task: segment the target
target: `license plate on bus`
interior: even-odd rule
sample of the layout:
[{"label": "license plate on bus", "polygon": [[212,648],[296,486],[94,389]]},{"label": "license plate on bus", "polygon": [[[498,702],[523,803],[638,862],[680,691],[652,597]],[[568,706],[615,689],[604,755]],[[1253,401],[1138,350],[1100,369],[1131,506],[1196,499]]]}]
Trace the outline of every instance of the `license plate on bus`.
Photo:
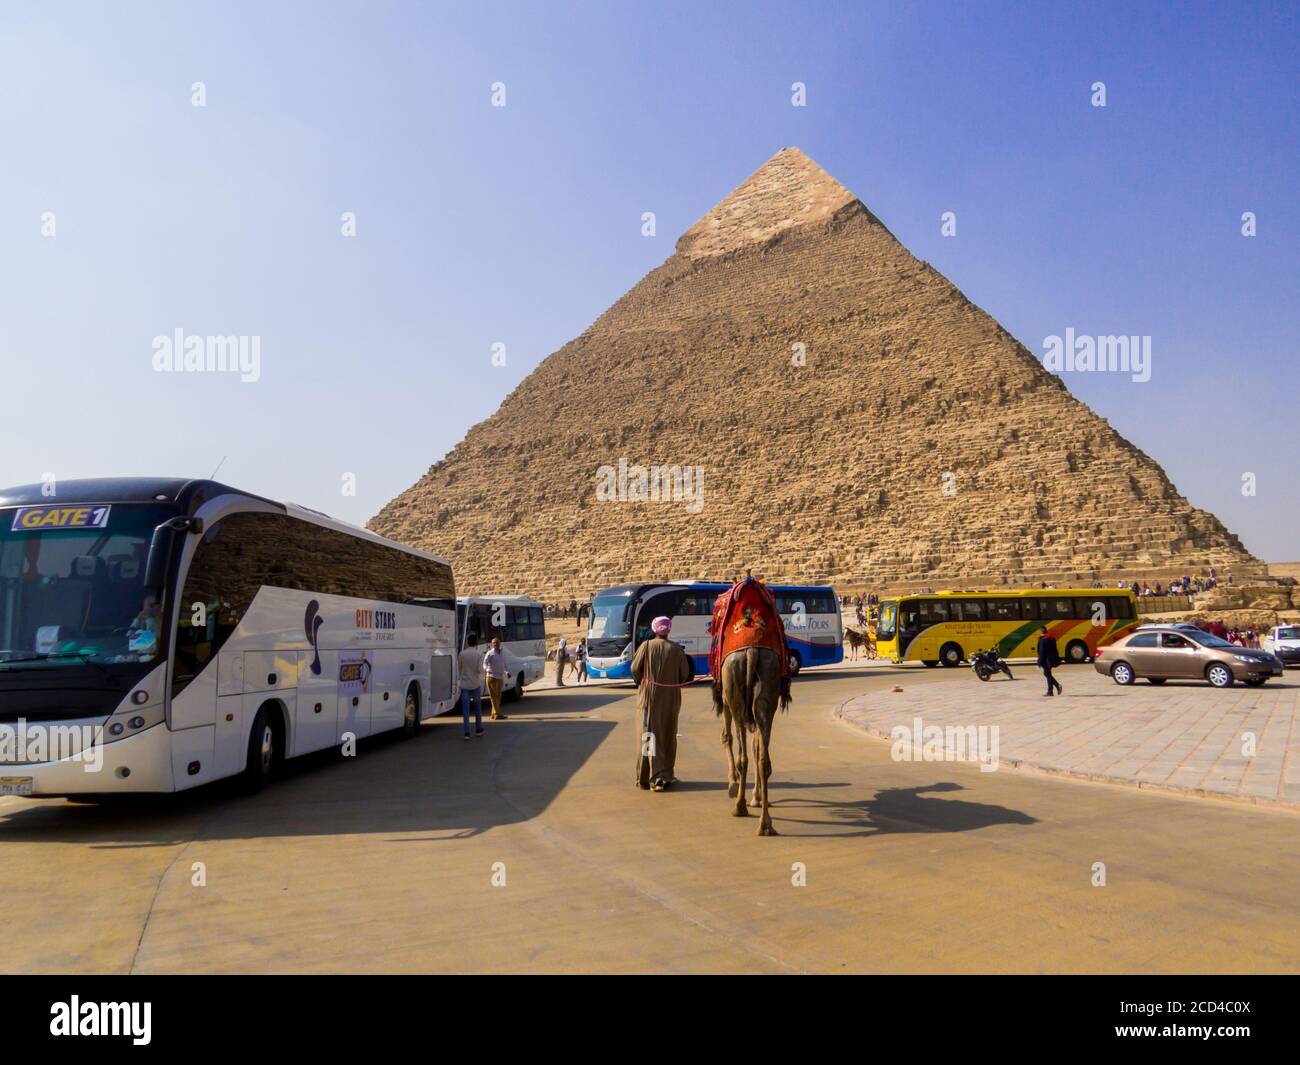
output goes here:
[{"label": "license plate on bus", "polygon": [[11,795],[28,796],[32,795],[33,783],[33,777],[0,777],[0,796]]}]

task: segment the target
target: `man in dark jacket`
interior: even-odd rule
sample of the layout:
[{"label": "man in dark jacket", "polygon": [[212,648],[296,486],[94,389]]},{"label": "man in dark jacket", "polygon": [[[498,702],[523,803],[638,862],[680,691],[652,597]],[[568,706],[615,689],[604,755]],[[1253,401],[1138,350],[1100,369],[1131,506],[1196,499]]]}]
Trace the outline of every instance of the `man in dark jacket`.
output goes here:
[{"label": "man in dark jacket", "polygon": [[1040,631],[1040,636],[1037,642],[1037,665],[1043,671],[1047,684],[1046,696],[1051,696],[1062,691],[1062,686],[1053,677],[1052,670],[1062,662],[1055,639],[1049,635],[1046,626],[1041,626]]}]

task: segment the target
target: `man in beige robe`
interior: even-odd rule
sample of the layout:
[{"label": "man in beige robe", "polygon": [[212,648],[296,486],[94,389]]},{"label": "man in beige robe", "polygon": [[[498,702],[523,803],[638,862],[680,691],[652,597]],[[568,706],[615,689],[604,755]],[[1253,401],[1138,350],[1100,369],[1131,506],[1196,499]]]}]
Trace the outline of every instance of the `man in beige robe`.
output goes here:
[{"label": "man in beige robe", "polygon": [[655,637],[642,643],[633,657],[632,674],[640,689],[638,704],[638,751],[636,781],[638,787],[662,792],[674,781],[676,743],[682,687],[693,678],[693,666],[684,649],[667,638],[672,623],[668,617],[657,617],[652,624]]}]

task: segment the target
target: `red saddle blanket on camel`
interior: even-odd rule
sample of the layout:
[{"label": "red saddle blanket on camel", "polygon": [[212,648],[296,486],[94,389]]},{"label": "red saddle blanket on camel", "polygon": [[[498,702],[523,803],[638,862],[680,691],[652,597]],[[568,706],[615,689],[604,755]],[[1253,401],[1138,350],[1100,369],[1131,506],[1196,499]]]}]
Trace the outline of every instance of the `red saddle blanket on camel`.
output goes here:
[{"label": "red saddle blanket on camel", "polygon": [[773,593],[759,581],[746,576],[716,598],[710,630],[712,637],[709,659],[710,669],[715,685],[720,685],[722,662],[734,651],[753,646],[767,647],[777,654],[781,663],[782,687],[788,692],[790,663],[783,624]]}]

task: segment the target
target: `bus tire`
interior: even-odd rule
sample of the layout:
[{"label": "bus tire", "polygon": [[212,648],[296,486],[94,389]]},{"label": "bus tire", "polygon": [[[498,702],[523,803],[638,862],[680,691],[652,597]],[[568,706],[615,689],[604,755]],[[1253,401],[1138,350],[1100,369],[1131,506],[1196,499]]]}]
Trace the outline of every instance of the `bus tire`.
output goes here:
[{"label": "bus tire", "polygon": [[1065,659],[1068,664],[1077,665],[1087,663],[1092,657],[1090,650],[1084,641],[1077,639],[1070,642],[1065,649]]},{"label": "bus tire", "polygon": [[789,670],[792,678],[798,675],[802,667],[802,661],[799,652],[794,650],[789,650]]},{"label": "bus tire", "polygon": [[940,660],[944,667],[951,668],[958,667],[965,658],[963,648],[958,644],[953,641],[944,645],[940,651]]},{"label": "bus tire", "polygon": [[277,759],[276,739],[277,735],[268,711],[268,707],[264,705],[257,711],[249,735],[245,768],[235,780],[237,793],[248,796],[260,793],[269,781]]},{"label": "bus tire", "polygon": [[521,675],[516,675],[513,685],[504,691],[503,696],[504,701],[511,702],[519,701],[523,696],[523,684]]},{"label": "bus tire", "polygon": [[927,668],[936,668],[939,664],[939,660],[923,660],[923,665]]},{"label": "bus tire", "polygon": [[404,705],[404,716],[402,728],[402,735],[404,739],[414,738],[418,734],[420,726],[420,704],[418,686],[413,683],[407,690]]}]

